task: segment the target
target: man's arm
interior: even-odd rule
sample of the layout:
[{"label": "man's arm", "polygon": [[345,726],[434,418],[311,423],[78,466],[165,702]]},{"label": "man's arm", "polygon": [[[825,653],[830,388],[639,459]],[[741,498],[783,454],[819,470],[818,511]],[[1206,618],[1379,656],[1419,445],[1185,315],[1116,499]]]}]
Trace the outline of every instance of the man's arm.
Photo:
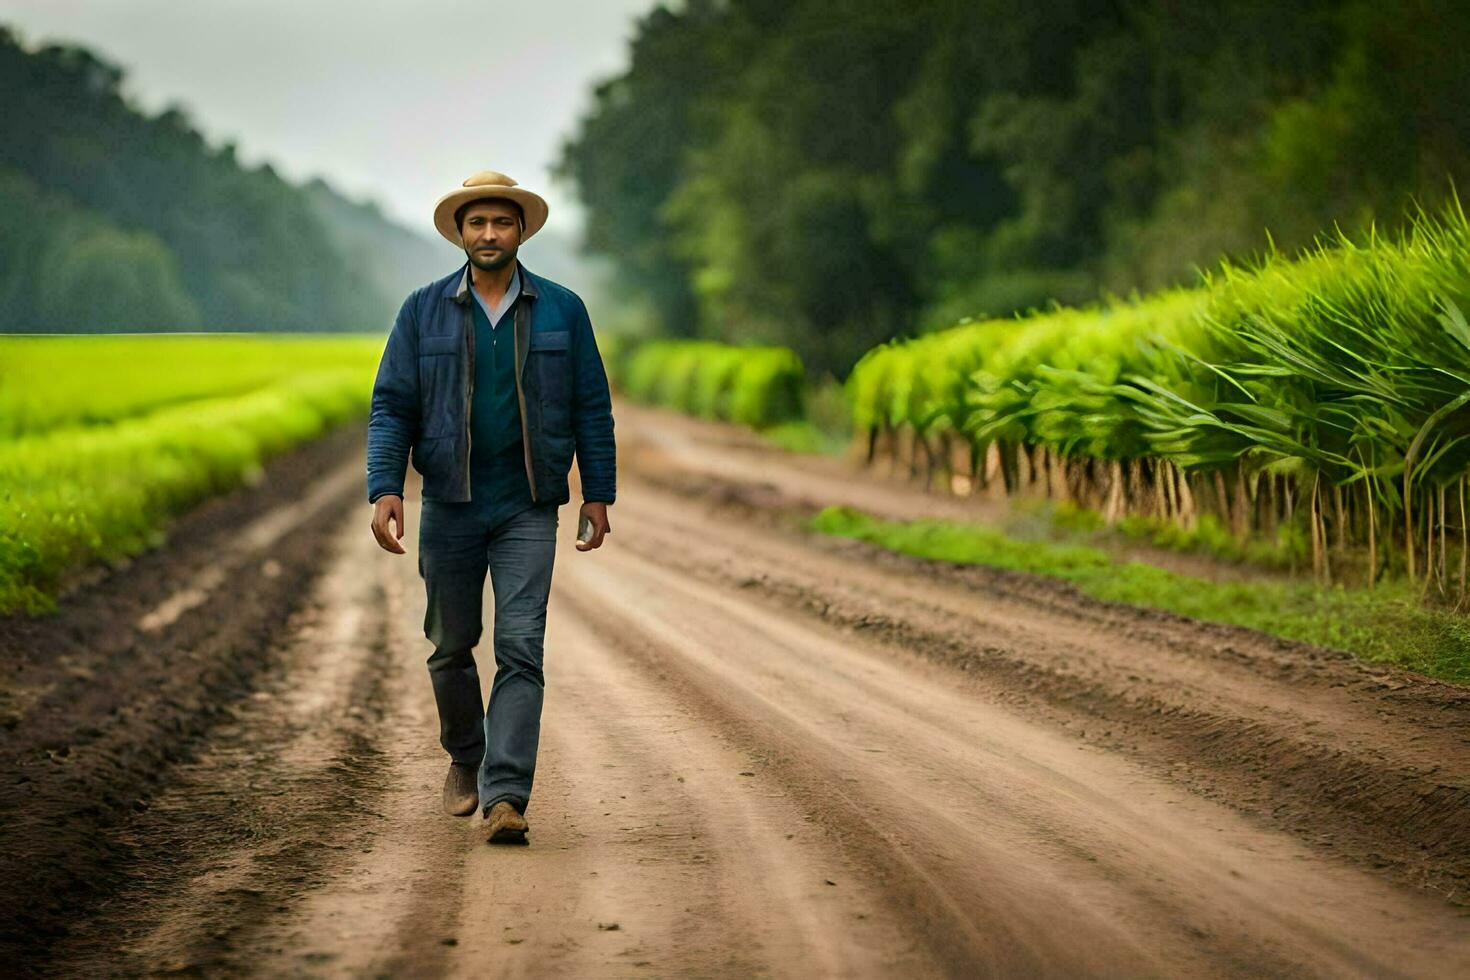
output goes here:
[{"label": "man's arm", "polygon": [[410,296],[401,307],[389,336],[381,359],[372,394],[367,440],[367,483],[369,502],[374,504],[380,496],[391,494],[402,497],[409,452],[418,432],[420,408],[417,357],[417,331],[413,316],[414,296]]},{"label": "man's arm", "polygon": [[609,385],[585,305],[578,297],[573,326],[575,353],[572,414],[575,447],[584,501],[612,504],[616,496],[616,451]]}]

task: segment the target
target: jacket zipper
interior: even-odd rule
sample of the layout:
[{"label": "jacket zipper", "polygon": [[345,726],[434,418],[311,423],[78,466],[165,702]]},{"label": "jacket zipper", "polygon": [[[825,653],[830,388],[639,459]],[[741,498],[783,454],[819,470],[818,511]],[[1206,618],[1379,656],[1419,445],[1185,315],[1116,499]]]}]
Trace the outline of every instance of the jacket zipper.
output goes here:
[{"label": "jacket zipper", "polygon": [[[533,502],[539,502],[533,470],[525,399],[521,381],[521,375],[528,357],[529,347],[529,336],[527,336],[527,359],[516,366],[515,381],[520,414],[520,421],[523,437],[523,453]],[[530,314],[530,307],[523,302],[524,296],[516,300],[517,307],[515,311],[516,351],[521,349],[520,338],[522,328]],[[521,315],[523,309],[527,310],[525,316]]]},{"label": "jacket zipper", "polygon": [[471,495],[470,462],[472,457],[471,436],[471,418],[473,389],[475,378],[475,354],[473,312],[467,306],[462,308],[467,322],[464,324],[468,354],[468,367],[465,386],[464,411],[465,448],[463,469],[464,477],[463,487],[464,501],[470,501]]}]

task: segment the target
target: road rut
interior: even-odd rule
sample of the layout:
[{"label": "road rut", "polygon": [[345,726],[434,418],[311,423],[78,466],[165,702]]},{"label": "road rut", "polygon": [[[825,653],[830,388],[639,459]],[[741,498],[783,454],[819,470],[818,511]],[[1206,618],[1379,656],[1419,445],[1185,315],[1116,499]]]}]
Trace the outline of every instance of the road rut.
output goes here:
[{"label": "road rut", "polygon": [[[488,847],[476,837],[477,819],[444,817],[437,807],[446,758],[438,746],[416,561],[418,498],[410,485],[408,555],[391,557],[373,544],[365,505],[344,506],[320,523],[319,569],[242,695],[168,767],[146,807],[119,822],[121,878],[50,942],[36,972],[235,975],[942,976],[1458,976],[1470,971],[1470,929],[1460,888],[1470,767],[1462,691],[1254,634],[1120,609],[1032,579],[912,560],[794,530],[789,513],[850,488],[868,502],[900,510],[913,491],[762,449],[735,431],[619,404],[620,491],[605,547],[587,555],[574,550],[575,507],[565,507],[548,621],[545,708],[528,847]],[[209,608],[206,603],[156,627],[164,638]]]}]

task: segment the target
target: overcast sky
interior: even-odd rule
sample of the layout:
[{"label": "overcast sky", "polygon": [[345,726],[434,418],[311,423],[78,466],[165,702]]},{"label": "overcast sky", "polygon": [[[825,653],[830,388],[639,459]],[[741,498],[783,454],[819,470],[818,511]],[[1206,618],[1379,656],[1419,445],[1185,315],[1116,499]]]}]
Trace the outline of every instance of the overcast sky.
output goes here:
[{"label": "overcast sky", "polygon": [[656,0],[533,0],[521,4],[430,0],[0,0],[0,21],[15,29],[29,48],[53,39],[83,44],[127,71],[126,92],[150,114],[178,102],[213,145],[233,139],[247,164],[268,161],[294,182],[320,175],[351,197],[374,197],[389,215],[432,237],[431,212],[434,201],[476,170],[498,169],[549,199],[551,223],[571,231],[580,222],[571,188],[551,185],[549,171],[563,140],[589,105],[591,85],[626,68],[628,43],[638,19],[656,6]]}]

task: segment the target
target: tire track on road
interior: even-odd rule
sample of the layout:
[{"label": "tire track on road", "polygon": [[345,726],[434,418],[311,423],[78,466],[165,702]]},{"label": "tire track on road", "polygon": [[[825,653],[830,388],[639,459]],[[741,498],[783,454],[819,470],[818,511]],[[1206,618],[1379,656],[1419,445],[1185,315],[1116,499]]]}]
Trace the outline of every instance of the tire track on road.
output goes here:
[{"label": "tire track on road", "polygon": [[[954,691],[953,673],[888,647],[868,644],[778,612],[732,589],[705,584],[690,574],[692,563],[733,559],[719,537],[705,537],[691,553],[660,546],[659,527],[669,528],[672,508],[650,501],[643,516],[622,515],[622,540],[648,540],[661,561],[625,549],[608,553],[599,574],[577,574],[568,591],[586,619],[601,622],[625,654],[666,673],[712,713],[772,754],[772,769],[893,887],[900,882],[898,906],[915,909],[955,969],[1030,975],[1303,973],[1314,975],[1436,975],[1470,962],[1462,927],[1454,914],[1431,897],[1404,893],[1350,868],[1316,858],[1289,838],[1263,831],[1230,811],[1186,794],[1129,764]],[[905,816],[898,830],[874,824],[873,816],[898,805]],[[842,579],[844,568],[834,561],[827,579]],[[1067,941],[1058,943],[1057,922],[1067,922]],[[889,754],[862,754],[863,746],[889,748]]]},{"label": "tire track on road", "polygon": [[[1394,878],[1451,897],[1470,872],[1470,693],[1434,682],[1383,681],[1384,669],[1357,664],[1348,657],[1247,631],[1062,595],[1066,588],[1023,575],[896,555],[871,545],[752,524],[743,533],[688,552],[684,573],[872,640],[882,640],[954,669],[954,681],[1159,769],[1177,781]],[[637,481],[624,519],[641,518],[640,533],[623,539],[625,549],[656,563],[719,524],[706,506],[674,499]]]},{"label": "tire track on road", "polygon": [[[208,742],[169,773],[167,787],[121,831],[121,840],[135,852],[127,885],[55,951],[56,964],[79,974],[203,971],[213,975],[244,975],[258,967],[259,933],[332,875],[347,853],[366,846],[383,828],[374,807],[389,764],[380,737],[391,717],[382,678],[392,653],[383,641],[384,611],[380,581],[358,573],[373,546],[357,520],[343,521],[331,539],[326,569],[286,628],[281,648],[252,696],[231,708],[231,721],[215,727]],[[342,820],[344,800],[372,822]]]},{"label": "tire track on road", "polygon": [[[477,820],[445,816],[438,797],[446,765],[425,658],[423,581],[417,576],[418,480],[409,474],[407,555],[383,555],[368,530],[365,509],[337,519],[326,483],[299,495],[333,513],[329,534],[307,522],[273,540],[300,563],[281,577],[314,583],[284,627],[245,651],[257,690],[155,779],[165,786],[147,811],[120,822],[131,878],[63,947],[53,967],[74,974],[185,971],[212,975],[1025,976],[1456,976],[1470,971],[1470,938],[1460,911],[1427,893],[1410,891],[1185,788],[1161,742],[1087,737],[1077,725],[1148,700],[1214,710],[1229,737],[1257,722],[1305,744],[1346,738],[1356,758],[1409,771],[1456,750],[1453,726],[1389,712],[1376,723],[1363,689],[1337,690],[1338,662],[1311,663],[1300,699],[1292,701],[1296,653],[1259,644],[1220,649],[1220,636],[1183,621],[1140,622],[1116,610],[1013,584],[759,524],[731,525],[728,515],[634,475],[625,482],[606,547],[586,554],[574,550],[575,519],[562,522],[546,638],[546,697],[529,847],[489,847]],[[222,584],[158,631],[164,639],[186,634],[225,609]],[[479,666],[486,695],[493,680],[493,597],[487,588]],[[154,588],[130,624],[174,593]],[[325,539],[330,547],[308,560],[299,549]]]},{"label": "tire track on road", "polygon": [[[0,872],[12,885],[0,894],[0,948],[22,974],[40,965],[55,942],[135,873],[133,847],[117,839],[214,725],[230,722],[231,707],[273,667],[274,646],[322,569],[324,540],[346,508],[351,482],[339,476],[360,464],[362,426],[347,425],[265,463],[266,479],[207,502],[174,523],[164,545],[108,570],[89,570],[86,583],[63,596],[56,617],[0,617],[6,676],[0,687],[0,763],[9,775],[0,791],[0,823],[5,827]],[[228,589],[220,588],[149,633],[137,623],[208,571],[224,555],[239,556],[239,529],[250,524],[265,528],[273,514],[290,514],[297,531],[276,538],[271,550],[234,563]],[[317,492],[325,475],[332,492]]]},{"label": "tire track on road", "polygon": [[[937,975],[930,959],[892,925],[887,899],[853,873],[843,855],[812,826],[787,795],[747,775],[760,764],[664,688],[657,679],[616,653],[598,622],[579,614],[578,586],[554,586],[542,758],[529,815],[533,848],[521,851],[483,847],[471,859],[470,882],[483,883],[468,899],[456,959],[465,974],[476,964],[492,966],[497,975],[917,976]],[[567,563],[594,561],[567,547]]]}]

